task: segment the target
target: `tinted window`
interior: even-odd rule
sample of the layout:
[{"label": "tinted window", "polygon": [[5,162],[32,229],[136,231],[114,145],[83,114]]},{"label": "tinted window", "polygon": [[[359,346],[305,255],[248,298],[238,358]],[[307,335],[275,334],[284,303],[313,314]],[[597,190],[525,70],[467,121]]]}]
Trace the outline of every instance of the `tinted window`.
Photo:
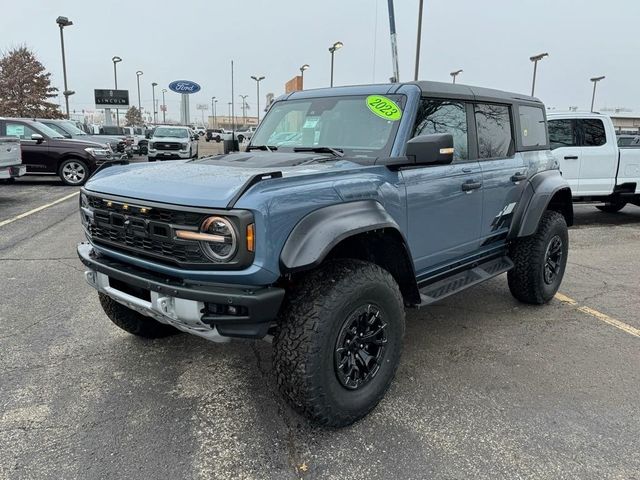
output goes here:
[{"label": "tinted window", "polygon": [[468,159],[468,149],[467,122],[465,106],[463,103],[457,102],[437,100],[428,100],[424,99],[419,110],[415,132],[415,136],[442,133],[452,133],[454,142],[454,162]]},{"label": "tinted window", "polygon": [[540,107],[520,106],[519,111],[522,144],[524,147],[545,146],[547,145],[547,134],[543,111]]},{"label": "tinted window", "polygon": [[51,128],[60,134],[61,134],[64,136],[68,135],[68,133],[62,128],[56,124],[48,123],[44,124],[48,126]]},{"label": "tinted window", "polygon": [[497,158],[504,158],[510,156],[513,143],[512,138],[512,131],[509,110],[508,106],[501,105],[479,104],[475,106],[475,117],[477,129],[478,141],[478,155],[480,159]]},{"label": "tinted window", "polygon": [[618,146],[628,146],[632,144],[633,142],[633,137],[619,137],[618,140]]},{"label": "tinted window", "polygon": [[581,128],[583,139],[582,146],[600,146],[606,144],[606,135],[603,122],[599,119],[579,119],[578,124]]},{"label": "tinted window", "polygon": [[577,144],[573,120],[569,119],[559,119],[557,120],[550,120],[548,123],[550,146],[551,150],[562,147],[568,147],[577,146]]}]

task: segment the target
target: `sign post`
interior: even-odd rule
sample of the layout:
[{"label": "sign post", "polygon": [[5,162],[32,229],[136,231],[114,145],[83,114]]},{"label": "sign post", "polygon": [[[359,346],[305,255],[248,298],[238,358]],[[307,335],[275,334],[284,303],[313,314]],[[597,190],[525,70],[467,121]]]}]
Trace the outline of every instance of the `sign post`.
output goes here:
[{"label": "sign post", "polygon": [[104,109],[105,113],[105,125],[109,126],[112,125],[111,110],[113,107],[117,110],[121,108],[124,109],[129,109],[129,94],[128,90],[102,89],[94,89],[94,98],[96,109]]},{"label": "sign post", "polygon": [[181,95],[180,120],[182,125],[187,125],[190,123],[189,100],[189,95],[199,92],[201,89],[200,85],[194,82],[186,80],[178,80],[170,83],[168,87],[170,90]]}]

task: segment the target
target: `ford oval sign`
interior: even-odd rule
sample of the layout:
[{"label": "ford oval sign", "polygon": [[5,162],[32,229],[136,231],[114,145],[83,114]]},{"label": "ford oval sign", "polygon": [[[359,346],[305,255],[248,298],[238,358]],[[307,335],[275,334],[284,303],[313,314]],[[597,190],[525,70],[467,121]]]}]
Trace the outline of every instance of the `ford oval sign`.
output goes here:
[{"label": "ford oval sign", "polygon": [[201,89],[200,85],[194,82],[185,80],[178,80],[170,83],[169,85],[169,89],[174,92],[181,94],[193,94],[199,92]]}]

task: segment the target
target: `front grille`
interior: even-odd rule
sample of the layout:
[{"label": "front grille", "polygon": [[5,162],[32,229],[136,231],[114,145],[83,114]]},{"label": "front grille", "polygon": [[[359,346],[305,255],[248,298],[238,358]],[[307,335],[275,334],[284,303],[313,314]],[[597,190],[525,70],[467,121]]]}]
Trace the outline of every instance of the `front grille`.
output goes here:
[{"label": "front grille", "polygon": [[181,149],[181,145],[180,143],[170,142],[154,142],[154,146],[156,150],[171,151],[176,151]]},{"label": "front grille", "polygon": [[203,213],[178,211],[135,203],[116,202],[88,195],[89,208],[93,211],[94,220],[86,226],[92,241],[107,246],[137,253],[169,264],[186,265],[211,265],[211,261],[203,252],[198,242],[174,239],[173,230],[199,226],[208,215]]}]

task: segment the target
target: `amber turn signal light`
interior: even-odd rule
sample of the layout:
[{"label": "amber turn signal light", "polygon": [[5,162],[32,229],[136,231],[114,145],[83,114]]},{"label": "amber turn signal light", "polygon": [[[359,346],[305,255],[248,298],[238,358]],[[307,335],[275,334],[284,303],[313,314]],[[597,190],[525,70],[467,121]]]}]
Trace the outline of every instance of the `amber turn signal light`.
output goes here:
[{"label": "amber turn signal light", "polygon": [[255,225],[253,224],[249,224],[246,229],[246,238],[247,250],[251,252],[255,252]]}]

